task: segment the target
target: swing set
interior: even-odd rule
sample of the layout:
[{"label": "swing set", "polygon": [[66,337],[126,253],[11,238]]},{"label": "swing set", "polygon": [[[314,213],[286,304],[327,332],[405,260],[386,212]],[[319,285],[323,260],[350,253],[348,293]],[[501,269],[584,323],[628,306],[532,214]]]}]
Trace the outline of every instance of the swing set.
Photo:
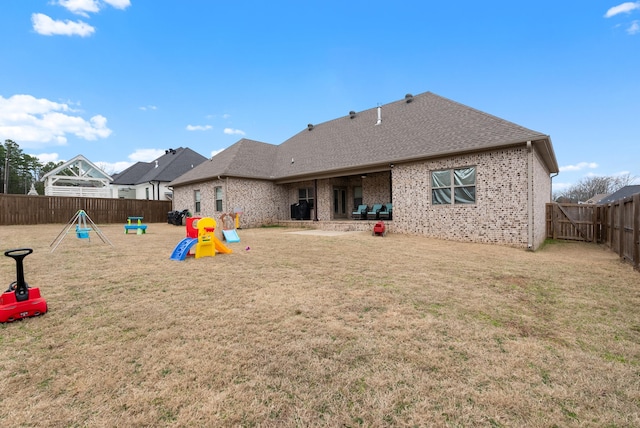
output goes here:
[{"label": "swing set", "polygon": [[112,246],[114,246],[103,233],[99,229],[84,210],[78,210],[50,245],[54,247],[50,251],[54,252],[55,250],[64,239],[73,226],[75,225],[75,231],[77,239],[90,239],[89,232],[94,231],[98,237],[102,240],[103,243],[107,243]]}]

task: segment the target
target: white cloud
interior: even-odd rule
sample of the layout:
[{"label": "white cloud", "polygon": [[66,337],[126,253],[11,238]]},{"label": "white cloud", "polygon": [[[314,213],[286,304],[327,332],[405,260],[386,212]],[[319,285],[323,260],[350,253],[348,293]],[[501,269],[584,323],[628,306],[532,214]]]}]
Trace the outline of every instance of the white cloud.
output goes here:
[{"label": "white cloud", "polygon": [[130,0],[103,0],[104,2],[117,9],[121,9],[121,10],[125,9],[131,5]]},{"label": "white cloud", "polygon": [[597,168],[598,164],[594,162],[580,162],[580,163],[573,165],[569,165],[560,167],[560,172],[578,171],[586,168],[593,169]]},{"label": "white cloud", "polygon": [[[32,16],[33,29],[39,34],[48,36],[55,35],[64,35],[69,36],[78,35],[82,37],[87,37],[95,32],[95,28],[83,21],[60,20],[56,20],[42,13],[34,13]],[[97,13],[107,5],[123,10],[131,5],[130,0],[58,0],[51,2],[63,7],[74,14],[89,18],[89,13],[93,14]]]},{"label": "white cloud", "polygon": [[573,184],[574,183],[560,182],[556,182],[554,181],[552,185],[554,193],[555,192],[556,192],[564,190],[570,188]]},{"label": "white cloud", "polygon": [[48,36],[55,35],[65,35],[70,36],[77,35],[83,37],[87,37],[95,32],[95,28],[88,24],[82,21],[73,22],[68,20],[64,21],[54,20],[48,16],[40,13],[34,13],[32,16],[33,29],[39,34]]},{"label": "white cloud", "polygon": [[98,13],[103,7],[106,4],[118,9],[124,10],[131,5],[130,0],[101,0],[103,1],[95,0],[58,0],[56,3],[73,13],[87,17],[89,13]]},{"label": "white cloud", "polygon": [[156,159],[165,154],[165,150],[161,149],[138,149],[133,153],[128,156],[129,159],[134,162],[150,162]]},{"label": "white cloud", "polygon": [[70,134],[83,139],[92,141],[109,136],[112,132],[107,126],[107,119],[101,115],[96,115],[87,120],[79,116],[66,104],[58,103],[45,99],[38,99],[30,95],[24,95],[20,94],[7,98],[0,96],[0,140],[11,139],[19,143],[22,148],[33,148],[51,145],[65,145],[67,141],[67,135]]},{"label": "white cloud", "polygon": [[42,154],[33,155],[31,156],[35,156],[41,163],[56,162],[56,164],[59,160],[59,154],[57,153],[40,153]]},{"label": "white cloud", "polygon": [[148,105],[150,106],[143,106],[138,108],[143,111],[150,110],[157,110],[157,107],[153,105]]},{"label": "white cloud", "polygon": [[88,13],[97,13],[100,9],[98,1],[94,0],[58,0],[58,4],[73,13],[87,17],[88,17]]},{"label": "white cloud", "polygon": [[106,162],[103,161],[99,162],[93,162],[97,165],[104,171],[111,175],[119,173],[128,168],[137,162],[151,162],[165,154],[165,149],[138,149],[127,156],[130,161]]},{"label": "white cloud", "polygon": [[242,135],[242,136],[246,135],[244,131],[236,129],[229,128],[225,128],[223,132],[228,135]]},{"label": "white cloud", "polygon": [[94,162],[97,166],[107,173],[111,175],[121,172],[134,164],[133,162],[120,161],[115,163],[107,162]]},{"label": "white cloud", "polygon": [[640,9],[640,0],[635,2],[626,2],[613,7],[607,10],[606,14],[603,17],[608,18],[615,16],[622,13],[630,14],[633,10]]},{"label": "white cloud", "polygon": [[210,125],[190,125],[190,124],[186,126],[186,130],[191,131],[204,131],[212,129],[212,126]]},{"label": "white cloud", "polygon": [[640,21],[636,20],[634,20],[626,31],[629,35],[634,35],[640,33]]},{"label": "white cloud", "polygon": [[211,157],[213,157],[218,154],[225,150],[226,149],[218,149],[220,150],[215,150],[211,151],[210,156]]}]

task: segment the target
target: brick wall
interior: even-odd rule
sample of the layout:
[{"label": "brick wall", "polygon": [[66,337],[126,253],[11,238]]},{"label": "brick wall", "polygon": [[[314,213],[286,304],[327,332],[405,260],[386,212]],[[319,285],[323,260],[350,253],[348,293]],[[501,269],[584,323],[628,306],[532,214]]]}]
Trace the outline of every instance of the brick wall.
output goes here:
[{"label": "brick wall", "polygon": [[[484,153],[459,156],[430,161],[396,165],[393,171],[393,191],[394,213],[393,228],[395,232],[422,235],[452,240],[507,244],[527,247],[527,151],[523,148],[500,150]],[[432,205],[430,175],[433,170],[467,167],[476,166],[476,203],[467,205]],[[542,211],[545,203],[540,202]]]},{"label": "brick wall", "polygon": [[[286,189],[267,181],[233,178],[223,178],[216,180],[179,187],[174,189],[174,209],[179,210],[188,209],[194,216],[219,218],[222,212],[230,212],[237,208],[242,209],[241,222],[241,227],[257,227],[267,224],[271,224],[283,219],[288,219],[290,214],[285,208],[287,199]],[[218,185],[222,187],[223,193],[223,206],[221,212],[216,211],[215,200],[215,189]],[[199,213],[195,211],[194,191],[200,190],[201,200],[201,209]]]},{"label": "brick wall", "polygon": [[390,172],[389,171],[371,174],[367,174],[366,178],[362,179],[363,193],[363,203],[368,205],[370,209],[375,203],[382,204],[391,202]]},{"label": "brick wall", "polygon": [[533,200],[534,216],[533,220],[534,228],[534,235],[533,250],[537,249],[544,241],[546,237],[546,204],[551,202],[551,189],[552,185],[550,177],[550,173],[538,153],[534,149],[534,157],[533,161],[534,173],[534,202]]},{"label": "brick wall", "polygon": [[[528,243],[528,151],[523,147],[403,164],[396,164],[392,171],[392,179],[390,184],[390,172],[367,174],[366,178],[355,176],[318,180],[315,207],[319,221],[336,220],[333,208],[333,188],[339,187],[347,190],[346,218],[350,220],[353,209],[353,187],[363,186],[363,203],[370,205],[392,201],[394,205],[393,221],[389,224],[389,231],[453,240],[503,244],[526,247]],[[214,188],[222,185],[224,194],[224,211],[230,211],[237,207],[243,210],[241,221],[242,227],[255,227],[290,219],[290,205],[298,202],[298,188],[314,188],[314,181],[277,185],[267,181],[229,178],[204,183],[176,188],[174,192],[174,209],[181,210],[187,208],[194,214],[193,192],[197,189],[201,192],[201,216],[220,217],[215,210]],[[431,205],[431,172],[435,170],[476,166],[476,204]],[[533,212],[534,250],[545,240],[545,204],[550,201],[551,182],[548,171],[534,149],[533,162]]]}]

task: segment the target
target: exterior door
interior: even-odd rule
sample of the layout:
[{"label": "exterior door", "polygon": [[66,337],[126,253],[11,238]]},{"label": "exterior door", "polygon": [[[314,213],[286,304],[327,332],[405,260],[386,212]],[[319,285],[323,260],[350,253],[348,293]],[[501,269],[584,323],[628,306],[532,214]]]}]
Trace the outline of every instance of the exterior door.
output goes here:
[{"label": "exterior door", "polygon": [[333,215],[334,219],[347,218],[347,193],[346,189],[342,188],[334,188],[333,193]]}]

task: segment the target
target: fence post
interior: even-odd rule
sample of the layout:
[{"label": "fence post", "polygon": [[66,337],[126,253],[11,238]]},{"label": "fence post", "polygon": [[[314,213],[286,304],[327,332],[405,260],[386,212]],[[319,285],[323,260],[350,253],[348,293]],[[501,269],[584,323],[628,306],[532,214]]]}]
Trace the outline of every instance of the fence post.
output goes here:
[{"label": "fence post", "polygon": [[619,216],[618,214],[619,220],[619,225],[618,223],[619,228],[618,249],[618,253],[621,258],[624,259],[624,218],[625,220],[624,213],[624,203],[622,199],[618,201]]},{"label": "fence post", "polygon": [[551,213],[551,219],[552,237],[554,240],[557,239],[557,219],[556,208],[557,204],[553,204],[552,206]]},{"label": "fence post", "polygon": [[609,239],[609,247],[615,252],[616,250],[613,245],[615,230],[615,217],[614,213],[615,211],[614,206],[615,206],[613,202],[608,205],[608,209],[610,218],[609,233],[608,231]]},{"label": "fence post", "polygon": [[596,244],[600,244],[600,205],[593,205],[591,213],[591,222],[593,225],[593,240]]},{"label": "fence post", "polygon": [[632,232],[633,240],[633,264],[635,269],[640,269],[640,193],[633,196],[633,234]]}]

